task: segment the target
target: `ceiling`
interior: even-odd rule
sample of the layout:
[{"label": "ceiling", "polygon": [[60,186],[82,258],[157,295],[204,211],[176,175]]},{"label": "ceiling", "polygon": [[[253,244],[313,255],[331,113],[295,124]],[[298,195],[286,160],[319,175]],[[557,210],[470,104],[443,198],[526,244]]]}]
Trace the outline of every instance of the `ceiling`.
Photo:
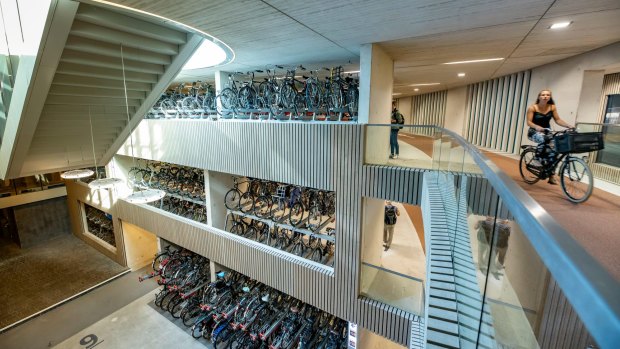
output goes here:
[{"label": "ceiling", "polygon": [[[235,61],[224,67],[183,71],[175,81],[212,80],[215,70],[242,71],[261,69],[270,64],[295,66],[300,64],[313,69],[331,65],[344,65],[346,70],[359,70],[359,46],[368,43],[379,43],[395,61],[395,81],[394,92],[406,96],[461,86],[543,65],[620,41],[620,32],[617,20],[620,16],[620,0],[446,0],[401,0],[379,1],[323,0],[304,1],[300,0],[238,0],[220,1],[186,0],[171,6],[169,0],[110,0],[116,3],[170,18],[211,34],[229,45],[236,54]],[[503,61],[469,64],[445,65],[441,63],[495,57],[503,57]],[[561,30],[548,30],[549,25],[558,21],[573,21],[568,28]],[[439,85],[418,87],[420,91],[414,92],[412,84],[439,83]],[[456,75],[462,72],[467,74],[462,79]]]},{"label": "ceiling", "polygon": [[[186,0],[173,3],[169,0],[83,0],[79,1],[55,0],[56,10],[40,54],[42,64],[28,89],[29,97],[20,117],[6,119],[15,124],[14,141],[7,141],[6,132],[2,144],[3,159],[0,164],[0,177],[9,178],[93,165],[106,163],[120,147],[134,127],[172,81],[184,82],[213,80],[216,71],[250,71],[275,65],[292,66],[303,65],[309,69],[342,65],[345,71],[358,71],[360,46],[369,43],[379,44],[394,60],[394,93],[399,97],[457,87],[550,63],[620,41],[617,19],[620,15],[620,0],[445,0],[392,0],[388,1],[350,0],[230,0],[224,1]],[[234,61],[224,66],[178,72],[203,39],[197,35],[186,31],[166,18],[188,25],[211,35],[227,44],[234,52]],[[503,61],[469,64],[445,65],[441,63],[503,56]],[[117,9],[117,4],[164,17],[147,20],[137,14]],[[121,42],[124,47],[128,109],[125,104],[120,48]],[[550,24],[563,20],[573,21],[567,29],[557,31],[549,30]],[[411,84],[440,83],[432,86],[420,86],[417,92]],[[620,69],[620,63],[600,69]],[[456,77],[461,72],[467,73],[464,78]]]}]

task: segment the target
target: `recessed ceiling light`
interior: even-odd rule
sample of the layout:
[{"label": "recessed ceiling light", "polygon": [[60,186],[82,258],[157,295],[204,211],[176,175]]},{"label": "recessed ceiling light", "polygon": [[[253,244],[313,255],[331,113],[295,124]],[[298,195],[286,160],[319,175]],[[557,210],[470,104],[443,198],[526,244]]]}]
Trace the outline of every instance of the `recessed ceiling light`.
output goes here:
[{"label": "recessed ceiling light", "polygon": [[435,82],[433,83],[420,83],[408,85],[411,86],[427,86],[438,85],[441,83]]},{"label": "recessed ceiling light", "polygon": [[402,95],[402,93],[394,93],[391,95],[395,96],[398,95]]},{"label": "recessed ceiling light", "polygon": [[464,73],[458,73],[458,77],[465,77],[466,74]]},{"label": "recessed ceiling light", "polygon": [[419,91],[419,88],[415,88],[414,91],[417,91],[415,92]]},{"label": "recessed ceiling light", "polygon": [[571,21],[568,21],[564,22],[558,22],[551,25],[548,29],[562,29],[567,27],[573,22]]},{"label": "recessed ceiling light", "polygon": [[473,63],[486,62],[495,61],[504,60],[504,58],[490,58],[486,59],[471,60],[463,61],[458,61],[443,63],[444,64],[462,64]]},{"label": "recessed ceiling light", "polygon": [[354,70],[356,71],[346,71],[342,73],[344,74],[349,74],[360,73],[360,71],[358,70]]}]

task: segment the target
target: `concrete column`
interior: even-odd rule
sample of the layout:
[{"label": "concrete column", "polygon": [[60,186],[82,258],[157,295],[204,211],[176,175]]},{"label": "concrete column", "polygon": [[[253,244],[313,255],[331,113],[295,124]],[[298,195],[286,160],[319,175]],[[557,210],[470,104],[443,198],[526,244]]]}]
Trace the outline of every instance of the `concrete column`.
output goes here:
[{"label": "concrete column", "polygon": [[600,113],[600,102],[602,95],[605,70],[589,70],[583,72],[583,78],[581,90],[575,123],[580,122],[599,123],[603,121],[602,116]]},{"label": "concrete column", "polygon": [[[376,44],[362,45],[360,52],[360,94],[359,117],[358,119],[360,123],[389,124],[390,120],[393,85],[393,60]],[[383,163],[387,160],[389,153],[389,140],[390,126],[378,127],[368,127],[366,135],[365,162],[368,163],[379,164]]]},{"label": "concrete column", "polygon": [[216,94],[219,94],[220,91],[228,86],[228,78],[229,72],[221,71],[216,71],[215,74],[215,84]]},{"label": "concrete column", "polygon": [[226,222],[226,207],[224,202],[224,198],[227,191],[233,187],[232,175],[219,172],[205,170],[205,182],[206,194],[207,221],[210,226],[224,230]]}]

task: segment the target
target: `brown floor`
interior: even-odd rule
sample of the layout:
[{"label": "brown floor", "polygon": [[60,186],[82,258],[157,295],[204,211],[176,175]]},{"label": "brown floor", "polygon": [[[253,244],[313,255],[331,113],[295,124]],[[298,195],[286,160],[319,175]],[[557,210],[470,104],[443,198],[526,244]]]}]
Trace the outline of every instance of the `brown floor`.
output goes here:
[{"label": "brown floor", "polygon": [[[595,188],[591,197],[585,203],[575,204],[566,199],[559,185],[550,185],[542,181],[533,185],[526,184],[520,177],[518,166],[518,160],[505,156],[489,152],[483,153],[525,190],[561,225],[593,256],[618,280],[620,279],[620,228],[620,197]],[[432,158],[433,141],[431,137],[406,134],[415,138],[403,137],[398,140],[413,145]]]},{"label": "brown floor", "polygon": [[501,155],[485,152],[486,156],[525,190],[562,226],[593,256],[618,280],[620,279],[620,228],[620,197],[614,195],[599,189],[595,188],[592,195],[586,202],[579,204],[572,203],[565,197],[559,185],[551,185],[544,181],[540,181],[533,185],[526,184],[520,177],[518,166],[518,160]]},{"label": "brown floor", "polygon": [[127,270],[69,233],[52,239],[31,248],[20,249],[14,244],[0,244],[0,272],[4,281],[0,285],[0,329],[57,303],[110,278],[122,272]]}]

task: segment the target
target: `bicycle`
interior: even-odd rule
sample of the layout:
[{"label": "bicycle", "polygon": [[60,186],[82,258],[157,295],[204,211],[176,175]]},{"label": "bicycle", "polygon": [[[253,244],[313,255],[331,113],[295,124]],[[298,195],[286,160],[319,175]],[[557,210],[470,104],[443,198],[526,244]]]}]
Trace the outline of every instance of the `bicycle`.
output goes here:
[{"label": "bicycle", "polygon": [[[545,128],[545,141],[540,148],[536,145],[523,145],[519,165],[519,169],[521,176],[526,183],[533,184],[542,179],[546,179],[556,173],[557,166],[561,164],[559,171],[560,181],[563,192],[570,201],[576,203],[585,202],[593,192],[593,180],[592,173],[586,161],[570,154],[600,150],[604,148],[601,132],[584,133],[576,133],[573,128],[561,131],[552,131]],[[535,159],[541,158],[539,166]]]}]

